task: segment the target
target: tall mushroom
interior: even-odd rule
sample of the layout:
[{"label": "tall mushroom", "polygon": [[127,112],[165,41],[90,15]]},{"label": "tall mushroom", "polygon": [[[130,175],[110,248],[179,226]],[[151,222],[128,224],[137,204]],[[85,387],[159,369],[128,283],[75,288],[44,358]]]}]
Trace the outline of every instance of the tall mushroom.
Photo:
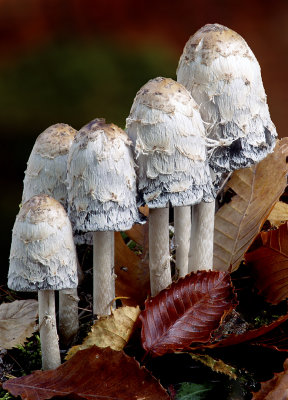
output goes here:
[{"label": "tall mushroom", "polygon": [[[177,80],[188,89],[199,106],[202,119],[207,123],[207,142],[211,149],[209,163],[216,175],[215,184],[221,179],[221,175],[239,168],[248,167],[262,159],[273,150],[277,135],[275,127],[270,118],[265,92],[262,81],[260,67],[253,53],[245,41],[240,35],[228,28],[218,24],[207,24],[190,37],[184,48],[177,70]],[[193,209],[193,229],[195,236],[191,239],[192,255],[190,269],[194,266],[208,269],[212,267],[213,253],[214,205],[201,203]],[[203,234],[199,235],[199,230],[202,230]]]},{"label": "tall mushroom", "polygon": [[16,218],[13,228],[8,279],[8,287],[16,291],[38,291],[39,311],[39,323],[42,357],[42,369],[54,369],[61,364],[56,325],[54,291],[76,288],[78,283],[77,272],[77,260],[71,225],[67,215],[62,205],[54,199],[46,195],[38,195],[25,202]]},{"label": "tall mushroom", "polygon": [[[32,150],[28,161],[23,184],[22,204],[35,195],[42,194],[46,194],[52,197],[61,203],[66,211],[67,207],[67,190],[66,186],[67,166],[67,161],[69,149],[77,132],[77,131],[67,124],[59,123],[49,127],[38,136]],[[76,335],[79,329],[78,310],[78,301],[77,288],[64,290],[59,293],[59,331],[62,342],[66,345],[71,342]],[[80,235],[74,235],[74,242],[78,244]],[[78,265],[78,272],[81,276],[82,272]]]},{"label": "tall mushroom", "polygon": [[140,221],[138,210],[136,204],[136,175],[134,169],[134,162],[130,146],[130,142],[125,132],[114,124],[106,124],[104,119],[95,119],[83,127],[76,136],[69,152],[67,180],[68,186],[68,204],[69,215],[76,229],[83,232],[93,232],[93,313],[98,316],[109,315],[111,306],[115,297],[114,258],[114,231],[124,231],[130,229],[134,223]]},{"label": "tall mushroom", "polygon": [[[169,78],[158,77],[149,81],[138,92],[134,100],[127,122],[127,132],[134,144],[138,168],[139,190],[143,198],[143,202],[149,206],[149,258],[151,293],[155,295],[171,283],[169,244],[168,208],[170,203],[175,208],[192,205],[202,201],[212,201],[211,184],[209,169],[206,159],[205,134],[203,124],[196,104],[189,93],[183,86]],[[177,227],[176,238],[186,224],[190,222],[190,217],[185,216],[185,211],[190,211],[188,206],[184,212],[184,217],[179,223],[180,231]],[[188,267],[184,264],[180,269],[180,276],[186,275]],[[188,261],[188,249],[186,245],[186,258]]]}]

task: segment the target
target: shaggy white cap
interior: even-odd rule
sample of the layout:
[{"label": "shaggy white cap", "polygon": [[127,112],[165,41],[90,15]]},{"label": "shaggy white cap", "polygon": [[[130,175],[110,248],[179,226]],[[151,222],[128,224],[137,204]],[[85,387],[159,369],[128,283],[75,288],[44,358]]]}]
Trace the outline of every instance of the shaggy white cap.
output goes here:
[{"label": "shaggy white cap", "polygon": [[22,199],[23,204],[33,196],[40,194],[46,194],[52,197],[61,203],[66,209],[67,201],[67,189],[65,184],[67,172],[67,160],[69,149],[73,141],[75,135],[77,131],[67,124],[59,123],[49,127],[37,137],[35,144],[30,155],[25,173],[24,184]]},{"label": "shaggy white cap", "polygon": [[209,124],[207,131],[208,141],[213,150],[209,163],[216,172],[225,172],[244,167],[248,167],[262,159],[273,150],[277,135],[275,127],[270,118],[266,97],[262,81],[260,67],[253,53],[243,38],[235,32],[219,24],[210,24],[204,26],[191,37],[186,44],[179,62],[176,79],[188,89],[199,106],[202,119]]},{"label": "shaggy white cap", "polygon": [[134,100],[126,125],[128,135],[134,143],[137,163],[139,167],[138,175],[139,183],[139,190],[142,194],[144,202],[151,208],[166,207],[170,202],[172,206],[192,205],[204,201],[213,201],[210,174],[208,164],[206,160],[205,131],[198,107],[187,90],[183,86],[169,78],[158,77],[149,81],[138,92]]},{"label": "shaggy white cap", "polygon": [[33,197],[23,205],[17,217],[13,228],[10,255],[10,263],[8,277],[8,287],[14,290],[19,291],[56,290],[76,288],[78,283],[77,272],[77,261],[76,252],[73,240],[71,224],[63,207],[58,201],[46,195],[39,195]]},{"label": "shaggy white cap", "polygon": [[83,127],[76,136],[69,152],[67,180],[68,188],[68,212],[74,227],[76,231],[84,232],[103,231],[120,231],[130,229],[135,222],[141,222],[136,204],[136,177],[133,158],[129,140],[126,133],[114,124],[106,124],[104,119],[95,119]]}]

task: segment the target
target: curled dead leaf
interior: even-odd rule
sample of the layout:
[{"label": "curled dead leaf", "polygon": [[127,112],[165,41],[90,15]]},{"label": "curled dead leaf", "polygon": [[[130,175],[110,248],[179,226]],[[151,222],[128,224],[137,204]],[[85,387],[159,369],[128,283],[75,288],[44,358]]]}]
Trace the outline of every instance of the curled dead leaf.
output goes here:
[{"label": "curled dead leaf", "polygon": [[281,201],[278,201],[274,206],[269,215],[268,219],[272,226],[276,227],[277,228],[286,221],[288,220],[288,204]]},{"label": "curled dead leaf", "polygon": [[225,188],[227,192],[228,188],[234,195],[229,202],[223,205],[218,211],[215,216],[214,247],[214,268],[217,270],[236,270],[245,256],[244,255],[263,225],[272,208],[283,192],[287,184],[286,178],[288,170],[288,165],[286,161],[288,154],[288,138],[284,138],[277,142],[273,153],[268,155],[264,160],[250,168],[241,169],[233,173]]},{"label": "curled dead leaf", "polygon": [[0,305],[0,349],[10,349],[18,345],[23,345],[28,337],[30,337],[37,328],[38,306],[38,301],[30,299],[28,300],[17,300],[10,303],[4,303]]},{"label": "curled dead leaf", "polygon": [[[123,239],[120,232],[115,232],[115,272],[117,276],[116,283],[116,296],[123,298],[122,303],[130,306],[143,305],[150,291],[150,280],[148,262],[148,221],[143,225],[134,225],[133,228],[124,233],[142,249],[138,252],[129,248]],[[147,215],[148,211],[144,208],[140,208],[141,212]]]},{"label": "curled dead leaf", "polygon": [[91,331],[81,345],[75,346],[70,349],[65,360],[69,360],[77,351],[86,349],[95,345],[101,348],[109,347],[114,350],[119,351],[123,349],[127,343],[133,331],[134,325],[140,313],[140,307],[132,307],[126,306],[112,311],[111,316],[104,317],[94,322]]},{"label": "curled dead leaf", "polygon": [[252,271],[252,274],[255,280],[255,285],[259,291],[259,293],[265,297],[265,300],[273,304],[277,304],[288,297],[288,221],[277,229],[266,232],[261,232],[255,241],[255,244],[252,250],[246,253],[245,259]]},{"label": "curled dead leaf", "polygon": [[160,384],[144,367],[140,367],[139,363],[133,358],[129,357],[121,351],[116,351],[109,348],[100,349],[94,346],[91,348],[77,352],[71,359],[54,370],[42,371],[36,371],[30,375],[6,381],[3,385],[4,389],[9,391],[14,396],[21,396],[23,400],[45,400],[54,397],[73,396],[91,400],[99,399],[130,400],[138,400],[142,399],[149,400],[168,400],[169,396]]},{"label": "curled dead leaf", "polygon": [[265,382],[261,383],[261,389],[257,393],[253,393],[253,397],[252,400],[284,400],[288,398],[288,359],[286,359],[284,363],[284,371],[280,373],[276,373],[273,378]]}]

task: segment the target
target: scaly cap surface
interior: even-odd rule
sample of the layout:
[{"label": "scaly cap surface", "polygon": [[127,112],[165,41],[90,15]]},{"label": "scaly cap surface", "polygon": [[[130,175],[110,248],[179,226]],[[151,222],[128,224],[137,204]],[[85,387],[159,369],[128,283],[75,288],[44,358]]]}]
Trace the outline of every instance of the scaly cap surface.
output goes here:
[{"label": "scaly cap surface", "polygon": [[10,255],[10,261],[8,277],[8,286],[12,289],[18,291],[59,290],[63,289],[76,288],[78,283],[77,274],[77,259],[76,252],[73,240],[71,224],[63,207],[58,201],[46,195],[34,196],[23,205],[17,217],[13,228]]},{"label": "scaly cap surface", "polygon": [[174,206],[189,205],[198,203],[203,200],[210,202],[213,198],[209,168],[206,159],[205,132],[202,120],[199,113],[197,105],[187,90],[180,84],[168,78],[158,77],[147,82],[137,93],[131,108],[130,114],[126,121],[126,129],[129,136],[134,143],[138,168],[139,189],[145,202],[150,208],[165,207],[170,203]]},{"label": "scaly cap surface", "polygon": [[228,172],[237,168],[247,167],[262,159],[273,150],[277,135],[275,127],[271,120],[266,100],[266,96],[262,81],[260,67],[253,53],[243,38],[231,29],[218,24],[207,24],[190,37],[184,48],[177,70],[177,80],[188,89],[199,106],[202,119],[209,124],[206,131],[210,148],[210,164],[216,173]]}]

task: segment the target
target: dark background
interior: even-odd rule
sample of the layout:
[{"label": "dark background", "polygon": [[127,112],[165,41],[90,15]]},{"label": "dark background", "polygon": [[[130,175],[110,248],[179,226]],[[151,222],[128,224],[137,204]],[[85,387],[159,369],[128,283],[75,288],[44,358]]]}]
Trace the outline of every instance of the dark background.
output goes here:
[{"label": "dark background", "polygon": [[47,127],[58,122],[65,122],[78,129],[94,117],[102,117],[123,127],[137,90],[151,78],[162,76],[174,78],[178,61],[185,43],[192,34],[204,24],[217,22],[232,28],[245,38],[260,63],[271,115],[280,137],[286,136],[288,95],[287,73],[288,69],[288,1],[248,0],[237,1],[215,0],[177,0],[171,1],[127,0],[0,0],[0,78],[1,192],[0,203],[1,221],[0,260],[2,269],[0,283],[5,283],[8,266],[11,232],[21,199],[22,183],[27,160],[36,138]]}]

